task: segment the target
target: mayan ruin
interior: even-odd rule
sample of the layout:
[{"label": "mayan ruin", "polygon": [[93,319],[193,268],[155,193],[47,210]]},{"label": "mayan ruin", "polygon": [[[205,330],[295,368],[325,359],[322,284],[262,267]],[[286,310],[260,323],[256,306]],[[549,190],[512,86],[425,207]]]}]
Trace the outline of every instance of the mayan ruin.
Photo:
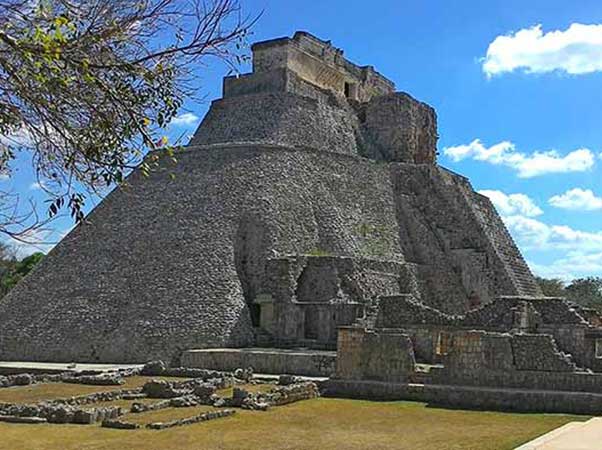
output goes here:
[{"label": "mayan ruin", "polygon": [[[595,310],[579,307],[561,298],[546,298],[490,199],[476,192],[467,178],[437,164],[438,120],[434,108],[401,91],[373,66],[358,66],[330,42],[299,30],[294,35],[252,44],[252,73],[224,77],[222,98],[215,100],[175,165],[165,158],[161,169],[146,178],[136,171],[93,210],[86,224],[75,227],[0,303],[0,361],[119,364],[125,367],[113,375],[90,375],[90,384],[123,384],[120,378],[141,374],[134,366],[145,364],[142,374],[190,376],[199,382],[156,382],[120,392],[111,399],[159,398],[164,408],[191,405],[226,407],[180,423],[148,425],[157,429],[229,416],[235,407],[258,410],[316,396],[386,400],[412,400],[454,407],[529,412],[596,414],[602,410],[602,318]],[[81,398],[63,411],[55,404],[37,406],[36,415],[44,422],[104,423],[115,428],[138,428],[119,420],[120,410],[83,411],[80,406],[95,401]],[[278,377],[268,394],[252,394],[237,389],[234,379],[252,380],[254,372]],[[29,380],[0,376],[5,385],[66,381],[87,383],[64,375],[35,375]],[[0,415],[27,416],[31,415],[0,401]],[[215,398],[216,389],[235,387],[232,398]],[[321,377],[319,382],[301,382],[297,377]]]}]

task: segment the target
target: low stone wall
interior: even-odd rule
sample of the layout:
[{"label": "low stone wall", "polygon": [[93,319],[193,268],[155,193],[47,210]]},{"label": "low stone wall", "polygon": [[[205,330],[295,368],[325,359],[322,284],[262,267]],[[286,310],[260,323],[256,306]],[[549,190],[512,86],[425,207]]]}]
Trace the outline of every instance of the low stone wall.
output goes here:
[{"label": "low stone wall", "polygon": [[200,378],[204,380],[226,378],[232,377],[233,373],[220,371],[188,367],[169,367],[161,360],[147,362],[141,369],[140,374],[146,376],[182,377],[183,378]]},{"label": "low stone wall", "polygon": [[271,406],[280,406],[300,401],[319,397],[319,391],[317,385],[312,382],[308,382],[304,383],[299,383],[286,386],[279,386],[261,397]]},{"label": "low stone wall", "polygon": [[560,413],[598,415],[602,413],[602,394],[594,393],[512,389],[487,388],[464,386],[388,383],[372,381],[330,380],[324,383],[323,396],[361,399],[395,401],[403,400],[425,402],[432,405],[457,408],[522,412]]},{"label": "low stone wall", "polygon": [[191,350],[184,352],[181,358],[181,364],[187,367],[192,367],[231,371],[241,367],[252,367],[255,373],[281,374],[285,373],[298,375],[313,376],[329,376],[335,372],[336,352],[320,351],[310,351],[277,349],[244,348],[240,349],[209,349]]},{"label": "low stone wall", "polygon": [[117,386],[125,383],[124,377],[138,375],[140,371],[137,369],[128,369],[102,373],[78,372],[65,372],[54,374],[40,374],[19,372],[19,373],[7,375],[0,375],[0,388],[16,386],[24,386],[39,383],[58,383],[62,382],[66,383],[105,386],[110,385]]},{"label": "low stone wall", "polygon": [[125,399],[130,399],[141,398],[142,394],[142,388],[119,390],[104,392],[99,392],[80,396],[51,400],[34,404],[25,405],[9,403],[0,403],[0,415],[37,416],[40,411],[50,408],[61,407],[76,408],[86,405]]},{"label": "low stone wall", "polygon": [[168,422],[159,422],[151,423],[146,426],[147,428],[152,429],[158,430],[180,426],[193,424],[201,422],[230,416],[234,415],[236,411],[227,409],[215,411],[207,412],[193,417],[176,420]]},{"label": "low stone wall", "polygon": [[[180,426],[189,425],[201,422],[230,416],[235,414],[235,410],[222,410],[207,412],[192,417],[166,422],[155,422],[147,424],[145,428],[159,430]],[[102,427],[109,428],[128,430],[140,429],[143,425],[120,420],[106,420],[102,422]]]},{"label": "low stone wall", "polygon": [[453,334],[451,345],[445,349],[446,354],[443,358],[444,367],[431,372],[429,381],[435,384],[453,384],[475,386],[494,386],[500,388],[515,388],[602,393],[602,374],[594,373],[577,368],[570,356],[558,350],[552,336],[543,334],[513,334],[478,331],[460,331]]},{"label": "low stone wall", "polygon": [[479,370],[478,369],[452,372],[444,368],[437,370],[431,370],[431,376],[430,381],[434,383],[449,383],[472,386],[526,389],[581,392],[602,393],[602,374],[583,372],[562,372],[528,371]]},{"label": "low stone wall", "polygon": [[96,375],[70,376],[64,376],[61,381],[67,383],[73,384],[96,385],[100,386],[115,385],[121,385],[125,384],[125,380],[120,374],[116,373],[109,373],[107,374]]},{"label": "low stone wall", "polygon": [[36,423],[36,418],[51,423],[58,423],[91,424],[108,420],[115,419],[123,414],[124,410],[119,407],[108,407],[82,408],[65,404],[58,404],[43,403],[36,405],[0,405],[0,416],[5,417],[6,421],[18,422],[20,419],[31,420]]}]

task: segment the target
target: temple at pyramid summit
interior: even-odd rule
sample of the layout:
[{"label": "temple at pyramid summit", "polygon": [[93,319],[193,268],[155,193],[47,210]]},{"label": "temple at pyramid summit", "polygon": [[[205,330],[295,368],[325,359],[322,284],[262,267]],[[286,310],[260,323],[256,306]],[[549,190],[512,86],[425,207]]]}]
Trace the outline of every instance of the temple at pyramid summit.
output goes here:
[{"label": "temple at pyramid summit", "polygon": [[[298,370],[337,378],[402,382],[412,378],[416,363],[431,365],[433,379],[457,380],[460,384],[486,383],[511,387],[515,376],[541,387],[559,386],[570,392],[570,375],[589,381],[602,366],[602,322],[596,312],[571,305],[561,298],[543,298],[537,283],[489,199],[475,192],[466,178],[437,165],[437,117],[433,108],[396,89],[394,83],[369,66],[359,66],[347,60],[340,49],[307,33],[299,31],[292,36],[253,44],[253,73],[223,79],[223,96],[214,103],[175,165],[167,160],[146,179],[137,170],[94,209],[85,223],[71,231],[25,279],[0,302],[0,360],[129,363],[161,359],[174,365],[223,368],[247,356],[256,370],[292,372]],[[302,361],[285,362],[277,356],[298,354]],[[563,381],[548,381],[560,372]]]}]

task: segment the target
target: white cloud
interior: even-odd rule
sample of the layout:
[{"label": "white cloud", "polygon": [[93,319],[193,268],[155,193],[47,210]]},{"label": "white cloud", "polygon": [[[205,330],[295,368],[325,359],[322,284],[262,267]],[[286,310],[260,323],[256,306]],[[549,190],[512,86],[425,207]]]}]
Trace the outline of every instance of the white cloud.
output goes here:
[{"label": "white cloud", "polygon": [[20,128],[20,129],[12,133],[4,135],[0,135],[0,144],[8,146],[17,147],[31,147],[33,144],[32,135],[24,128]]},{"label": "white cloud", "polygon": [[550,198],[548,202],[551,205],[558,208],[570,210],[577,210],[590,211],[602,209],[602,197],[597,197],[592,190],[584,190],[579,188],[575,188],[565,192],[564,194],[556,195]]},{"label": "white cloud", "polygon": [[547,251],[560,252],[561,256],[547,264],[541,264],[531,261],[527,261],[534,273],[545,278],[558,278],[567,281],[580,277],[595,275],[602,275],[602,232],[590,232],[577,230],[564,225],[550,225],[535,219],[518,215],[502,217],[507,227],[522,250],[526,251],[532,256],[537,253]]},{"label": "white cloud", "polygon": [[565,225],[549,225],[535,219],[518,215],[502,217],[508,228],[521,247],[533,250],[560,250],[573,251],[587,253],[602,251],[602,231],[592,232],[577,230]]},{"label": "white cloud", "polygon": [[170,124],[178,126],[192,125],[197,123],[199,121],[199,117],[192,113],[184,113],[174,118],[173,118]]},{"label": "white cloud", "polygon": [[543,152],[539,151],[529,154],[518,152],[512,142],[504,141],[489,147],[485,147],[478,138],[468,144],[444,148],[444,154],[456,162],[469,158],[479,161],[487,162],[491,164],[505,166],[517,171],[519,178],[528,178],[553,173],[582,172],[591,169],[595,163],[595,155],[591,150],[584,148],[575,150],[565,155],[561,155],[557,151],[553,150]]},{"label": "white cloud", "polygon": [[481,190],[479,193],[489,198],[492,202],[500,214],[505,216],[514,215],[519,215],[529,217],[534,217],[543,214],[543,212],[534,202],[531,198],[524,194],[520,193],[507,195],[503,192],[496,190]]},{"label": "white cloud", "polygon": [[535,263],[529,260],[528,264],[534,273],[545,278],[558,278],[568,282],[576,278],[591,276],[602,275],[602,252],[591,253],[575,252],[570,252],[565,257],[552,261],[549,265]]},{"label": "white cloud", "polygon": [[528,73],[542,73],[556,71],[563,71],[570,74],[581,74],[602,71],[602,25],[573,23],[565,30],[555,30],[544,33],[541,25],[536,25],[530,28],[526,28],[510,34],[497,36],[489,45],[485,56],[482,61],[482,69],[488,77],[521,69]]},{"label": "white cloud", "polygon": [[35,182],[31,184],[30,183],[29,189],[32,190],[40,190],[44,188],[44,185],[40,182]]}]

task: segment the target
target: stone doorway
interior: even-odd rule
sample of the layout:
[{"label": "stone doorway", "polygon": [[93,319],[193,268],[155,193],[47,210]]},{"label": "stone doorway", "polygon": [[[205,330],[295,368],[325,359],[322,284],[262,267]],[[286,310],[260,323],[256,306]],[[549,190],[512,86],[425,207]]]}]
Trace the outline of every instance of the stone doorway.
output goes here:
[{"label": "stone doorway", "polygon": [[304,338],[310,340],[318,340],[318,327],[319,323],[318,310],[315,308],[307,307],[305,308],[304,331]]}]

